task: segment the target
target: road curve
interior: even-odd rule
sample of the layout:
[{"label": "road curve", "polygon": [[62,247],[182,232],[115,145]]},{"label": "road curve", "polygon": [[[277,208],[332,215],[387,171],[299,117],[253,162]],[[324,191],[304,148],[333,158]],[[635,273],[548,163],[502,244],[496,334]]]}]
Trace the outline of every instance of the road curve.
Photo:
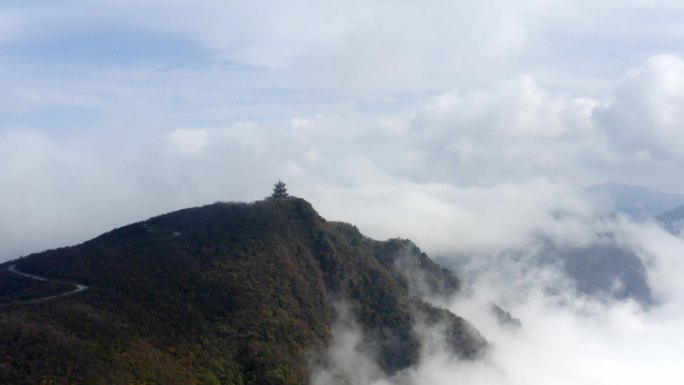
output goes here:
[{"label": "road curve", "polygon": [[[30,300],[19,302],[23,304],[30,303],[42,302],[78,293],[86,290],[90,287],[77,283],[67,283],[76,287],[75,289],[61,293],[57,294]],[[19,271],[16,267],[16,263],[12,265],[7,269],[14,274],[22,276],[28,278],[45,282],[49,282],[64,283],[64,282],[47,278],[40,276]]]},{"label": "road curve", "polygon": [[[17,269],[15,263],[7,268],[11,273],[32,279],[45,282],[66,283],[75,286],[75,289],[54,295],[18,302],[22,304],[42,302],[75,294],[86,290],[90,287],[86,285],[70,282],[64,282],[60,280],[56,280],[32,274],[22,272]],[[183,233],[176,231],[172,231],[171,235],[167,238],[173,238],[181,236]],[[142,225],[146,227],[146,224]],[[152,231],[149,228],[148,231]]]}]

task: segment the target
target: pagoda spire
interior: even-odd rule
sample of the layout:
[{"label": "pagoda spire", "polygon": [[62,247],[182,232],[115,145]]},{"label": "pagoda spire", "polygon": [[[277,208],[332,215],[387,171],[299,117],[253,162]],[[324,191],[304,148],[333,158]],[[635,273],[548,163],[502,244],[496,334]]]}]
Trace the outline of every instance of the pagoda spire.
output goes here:
[{"label": "pagoda spire", "polygon": [[274,186],[272,197],[277,198],[285,198],[288,196],[287,189],[284,185],[286,184],[279,180]]}]

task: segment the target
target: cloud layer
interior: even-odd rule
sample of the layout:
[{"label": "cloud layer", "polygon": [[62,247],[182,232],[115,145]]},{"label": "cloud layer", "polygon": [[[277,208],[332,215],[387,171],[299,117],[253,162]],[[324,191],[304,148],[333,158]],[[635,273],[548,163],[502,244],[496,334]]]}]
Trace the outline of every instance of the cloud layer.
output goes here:
[{"label": "cloud layer", "polygon": [[[461,264],[460,272],[470,277],[470,284],[461,294],[443,305],[472,322],[489,341],[489,347],[484,357],[475,361],[461,361],[449,354],[442,344],[439,330],[419,329],[423,345],[420,362],[417,366],[391,377],[385,376],[372,365],[372,358],[361,350],[360,332],[345,316],[334,332],[334,341],[328,356],[337,365],[315,369],[312,379],[316,385],[334,383],[331,379],[349,377],[352,383],[392,385],[473,383],[482,384],[511,384],[550,383],[567,385],[590,384],[639,384],[650,381],[676,385],[684,372],[677,360],[684,352],[683,333],[680,326],[684,319],[681,274],[684,268],[680,257],[684,240],[668,233],[653,223],[635,223],[623,218],[612,218],[589,223],[584,227],[598,234],[607,231],[612,233],[616,241],[641,256],[649,268],[649,283],[655,290],[659,304],[647,310],[630,300],[621,301],[600,299],[577,293],[573,288],[573,282],[553,265],[540,265],[533,252],[541,245],[536,239],[516,248],[480,253],[466,265]],[[521,329],[501,324],[491,309],[492,302],[502,305],[523,323]],[[458,263],[459,257],[441,258],[445,263]],[[546,232],[564,234],[566,229],[557,228]]]},{"label": "cloud layer", "polygon": [[[573,237],[582,231],[583,222],[563,223],[552,218],[559,211],[582,213],[582,219],[593,215],[572,190],[613,177],[634,183],[656,181],[662,186],[678,189],[681,183],[670,176],[682,163],[679,95],[684,94],[684,60],[675,55],[659,55],[626,72],[622,79],[615,82],[613,96],[606,100],[571,96],[545,88],[529,74],[504,81],[491,88],[458,89],[423,97],[420,104],[387,112],[360,114],[340,110],[264,120],[255,119],[220,123],[213,118],[202,124],[185,123],[181,113],[169,120],[153,113],[135,122],[148,100],[142,95],[142,107],[130,104],[132,114],[120,117],[106,113],[113,120],[91,128],[90,134],[79,129],[43,130],[31,125],[5,125],[0,134],[0,181],[4,187],[0,195],[5,211],[2,221],[3,259],[45,247],[79,241],[117,226],[168,210],[219,200],[256,200],[268,194],[272,181],[284,178],[293,193],[311,200],[326,217],[354,222],[373,237],[406,236],[430,250],[495,248],[520,244],[549,226],[566,226]],[[32,96],[40,103],[66,104],[69,108],[98,109],[101,102],[57,94]],[[113,103],[116,109],[127,107]]]}]

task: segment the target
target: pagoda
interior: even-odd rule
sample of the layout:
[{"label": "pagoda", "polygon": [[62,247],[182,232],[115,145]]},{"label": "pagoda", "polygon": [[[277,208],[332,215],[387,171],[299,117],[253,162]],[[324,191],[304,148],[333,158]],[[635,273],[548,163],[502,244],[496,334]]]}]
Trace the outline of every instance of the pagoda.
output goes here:
[{"label": "pagoda", "polygon": [[284,183],[282,181],[278,181],[274,186],[272,197],[275,198],[286,198],[288,195],[287,190]]}]

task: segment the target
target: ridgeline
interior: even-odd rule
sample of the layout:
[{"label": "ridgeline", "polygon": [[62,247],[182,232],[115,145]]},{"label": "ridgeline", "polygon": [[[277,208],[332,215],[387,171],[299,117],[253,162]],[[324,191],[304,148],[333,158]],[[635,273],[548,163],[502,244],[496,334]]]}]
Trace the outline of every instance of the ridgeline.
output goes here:
[{"label": "ridgeline", "polygon": [[[452,295],[461,285],[455,275],[435,264],[410,241],[398,239],[381,242],[364,237],[353,225],[326,221],[303,199],[292,197],[270,198],[253,203],[220,203],[177,211],[116,229],[79,245],[38,253],[0,265],[0,384],[308,384],[310,360],[325,356],[335,318],[335,303],[346,303],[363,330],[364,338],[382,370],[390,374],[418,363],[420,344],[414,326],[441,324],[453,353],[465,359],[477,357],[486,343],[466,321],[446,310],[427,304],[416,295],[416,276],[433,295]],[[89,288],[85,291],[59,296],[74,289],[74,282]],[[14,274],[7,269],[12,265],[24,275]],[[25,275],[45,277],[44,282]]]}]

